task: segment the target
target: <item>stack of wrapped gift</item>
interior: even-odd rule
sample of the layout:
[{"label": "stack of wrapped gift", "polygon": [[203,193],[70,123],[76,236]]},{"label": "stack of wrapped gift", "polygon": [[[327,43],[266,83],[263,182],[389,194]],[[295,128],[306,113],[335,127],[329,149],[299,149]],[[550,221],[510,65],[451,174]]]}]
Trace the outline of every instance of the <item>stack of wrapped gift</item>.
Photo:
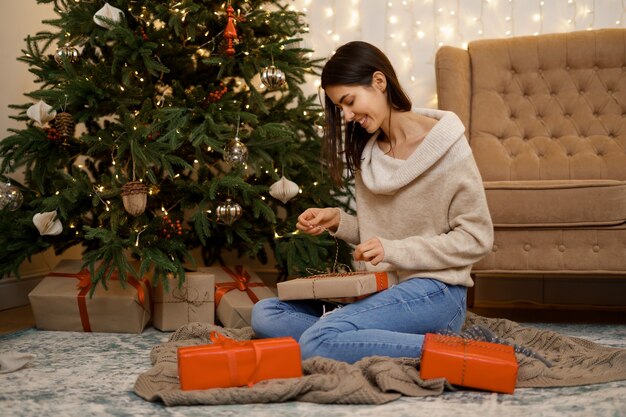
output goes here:
[{"label": "stack of wrapped gift", "polygon": [[214,311],[215,275],[205,272],[187,272],[181,287],[177,278],[169,278],[159,284],[154,288],[153,297],[154,302],[153,321],[154,327],[163,331],[177,330],[182,325],[193,322],[214,323]]},{"label": "stack of wrapped gift", "polygon": [[325,299],[330,299],[342,302],[352,302],[377,292],[382,291],[398,283],[397,275],[393,272],[378,272],[358,271],[356,272],[320,274],[308,277],[294,279],[277,284],[278,298],[282,300]]},{"label": "stack of wrapped gift", "polygon": [[150,297],[146,281],[128,275],[125,284],[114,274],[107,284],[108,289],[98,286],[90,297],[90,291],[92,287],[91,277],[88,270],[81,268],[83,263],[79,260],[63,260],[28,294],[37,328],[44,330],[123,333],[141,333],[151,317],[150,310]]},{"label": "stack of wrapped gift", "polygon": [[267,286],[251,268],[239,265],[234,266],[215,266],[198,268],[198,272],[209,273],[215,275],[215,301],[216,317],[223,326],[229,328],[240,328],[250,326],[251,322],[252,308],[260,299],[276,297],[275,289]]}]

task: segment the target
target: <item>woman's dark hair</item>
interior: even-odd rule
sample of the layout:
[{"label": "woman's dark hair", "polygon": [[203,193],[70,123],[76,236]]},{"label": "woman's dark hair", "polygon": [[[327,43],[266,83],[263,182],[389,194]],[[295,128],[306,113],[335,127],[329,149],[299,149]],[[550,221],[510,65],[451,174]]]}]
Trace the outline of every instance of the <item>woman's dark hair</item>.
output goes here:
[{"label": "woman's dark hair", "polygon": [[[401,87],[392,64],[382,51],[368,43],[360,41],[354,41],[345,44],[338,48],[333,56],[328,60],[323,69],[321,77],[321,87],[325,89],[331,86],[345,85],[358,86],[371,86],[374,72],[379,71],[385,75],[387,82],[386,95],[391,108],[400,111],[410,111],[412,106],[411,102]],[[360,169],[362,152],[371,135],[355,121],[347,123],[344,130],[345,140],[341,140],[342,124],[341,110],[325,94],[324,109],[325,113],[324,146],[323,156],[327,163],[332,181],[337,185],[341,185],[344,167],[343,158],[345,152],[346,167],[351,175]]]}]

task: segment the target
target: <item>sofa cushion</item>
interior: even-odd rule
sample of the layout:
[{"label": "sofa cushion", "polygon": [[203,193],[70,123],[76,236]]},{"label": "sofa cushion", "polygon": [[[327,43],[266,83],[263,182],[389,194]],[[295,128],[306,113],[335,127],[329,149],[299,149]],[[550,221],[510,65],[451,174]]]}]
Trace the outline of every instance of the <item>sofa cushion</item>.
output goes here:
[{"label": "sofa cushion", "polygon": [[494,244],[490,253],[473,266],[473,273],[479,273],[560,274],[610,275],[611,274],[624,274],[624,255],[626,251],[626,225],[598,228],[570,228],[556,229],[536,228],[532,229],[512,228],[496,228]]},{"label": "sofa cushion", "polygon": [[618,225],[626,222],[626,181],[610,180],[541,180],[539,181],[491,181],[485,182],[486,195],[493,222],[495,227],[558,227]]},{"label": "sofa cushion", "polygon": [[525,180],[610,179],[626,180],[626,46],[626,29],[606,29],[500,39],[487,39],[470,42],[468,49],[471,62],[471,106],[469,130],[469,141],[484,181]]}]

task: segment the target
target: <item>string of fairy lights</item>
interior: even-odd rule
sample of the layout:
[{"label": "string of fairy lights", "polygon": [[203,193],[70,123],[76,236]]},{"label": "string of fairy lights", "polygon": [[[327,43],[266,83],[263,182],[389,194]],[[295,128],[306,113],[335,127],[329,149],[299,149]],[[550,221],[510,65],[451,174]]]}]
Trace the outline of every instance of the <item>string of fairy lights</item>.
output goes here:
[{"label": "string of fairy lights", "polygon": [[[626,11],[626,0],[404,0],[292,0],[292,8],[305,13],[310,29],[305,45],[315,51],[314,56],[322,58],[330,56],[338,46],[351,40],[365,40],[381,48],[390,58],[394,64],[401,82],[413,97],[417,97],[415,105],[436,106],[433,69],[434,57],[437,49],[444,45],[466,48],[470,41],[485,38],[500,38],[624,26],[624,15]],[[315,92],[320,82],[312,79],[310,92]]]}]

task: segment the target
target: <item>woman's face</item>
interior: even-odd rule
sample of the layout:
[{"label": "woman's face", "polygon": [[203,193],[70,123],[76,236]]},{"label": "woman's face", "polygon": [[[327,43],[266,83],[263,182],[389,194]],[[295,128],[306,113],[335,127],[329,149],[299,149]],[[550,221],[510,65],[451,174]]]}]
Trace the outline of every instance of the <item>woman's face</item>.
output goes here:
[{"label": "woman's face", "polygon": [[389,114],[389,110],[385,91],[386,81],[381,73],[375,73],[372,82],[371,86],[338,85],[334,86],[330,86],[325,89],[326,94],[336,106],[342,110],[343,116],[346,122],[353,121],[360,124],[370,134],[376,132],[383,124],[386,120]]}]

